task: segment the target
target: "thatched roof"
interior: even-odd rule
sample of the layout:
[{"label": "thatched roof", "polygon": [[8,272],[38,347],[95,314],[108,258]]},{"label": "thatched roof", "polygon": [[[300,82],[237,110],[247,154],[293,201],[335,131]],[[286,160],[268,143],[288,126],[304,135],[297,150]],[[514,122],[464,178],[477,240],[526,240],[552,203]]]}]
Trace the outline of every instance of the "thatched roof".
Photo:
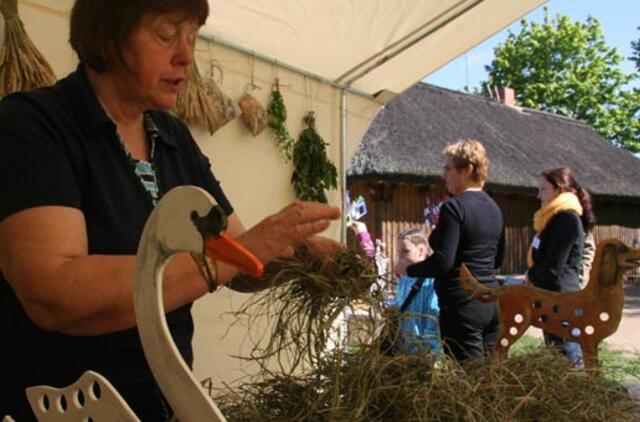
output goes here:
[{"label": "thatched roof", "polygon": [[599,135],[586,123],[547,113],[507,106],[494,99],[458,92],[426,84],[420,83],[386,105],[375,118],[353,158],[348,173],[349,180],[431,183],[439,180],[443,167],[442,149],[448,144],[464,138],[477,139],[485,145],[490,161],[488,189],[506,192],[535,192],[537,175],[543,170],[559,165],[571,167],[580,183],[598,197],[635,202],[640,200],[640,160],[627,151],[614,147]]}]

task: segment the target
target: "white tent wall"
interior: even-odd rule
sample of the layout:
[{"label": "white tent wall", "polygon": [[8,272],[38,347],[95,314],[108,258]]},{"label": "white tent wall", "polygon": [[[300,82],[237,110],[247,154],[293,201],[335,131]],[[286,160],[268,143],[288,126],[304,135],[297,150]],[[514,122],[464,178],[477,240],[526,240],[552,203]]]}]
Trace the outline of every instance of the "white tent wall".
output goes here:
[{"label": "white tent wall", "polygon": [[[544,0],[333,0],[324,3],[314,0],[210,0],[212,15],[204,31],[225,41],[276,59],[290,66],[275,66],[236,49],[214,45],[201,38],[196,47],[196,57],[202,74],[207,74],[210,61],[215,58],[222,67],[225,76],[220,88],[236,101],[253,77],[260,89],[253,92],[259,101],[266,106],[273,79],[279,77],[289,115],[287,127],[295,138],[302,129],[302,118],[311,108],[316,112],[318,132],[329,144],[329,157],[340,167],[341,113],[341,91],[332,85],[304,76],[292,70],[291,66],[319,75],[326,80],[340,79],[369,94],[387,90],[391,95],[400,93],[430,73],[542,3]],[[292,165],[284,162],[269,128],[254,139],[237,118],[211,136],[199,127],[191,130],[203,151],[210,159],[215,173],[247,228],[289,203],[294,196],[290,181]],[[247,297],[222,289],[196,302],[194,309],[196,332],[194,341],[195,371],[198,378],[211,377],[215,385],[235,379],[251,368],[230,355],[246,354],[252,344],[246,337],[247,329],[238,324],[223,337],[232,320],[224,315]],[[72,0],[19,0],[19,10],[27,31],[60,78],[75,69],[77,59],[68,44],[68,21]],[[347,94],[346,158],[350,159],[366,129],[381,105],[361,95]],[[328,236],[340,239],[340,225],[336,223],[326,232]],[[330,203],[341,205],[341,195],[334,190],[330,195]]]},{"label": "white tent wall", "polygon": [[[203,129],[191,128],[204,153],[210,157],[214,171],[246,227],[252,226],[262,218],[277,211],[295,198],[290,182],[293,166],[289,163],[285,163],[276,145],[272,132],[268,129],[254,139],[238,118],[218,130],[211,138]],[[230,329],[229,334],[221,339],[233,319],[222,315],[246,300],[246,295],[234,293],[227,289],[221,289],[215,293],[197,301],[194,308],[196,331],[195,342],[195,373],[200,376],[211,376],[216,381],[233,379],[244,374],[246,363],[229,357],[247,352],[252,342],[246,339],[248,329],[241,324]],[[288,130],[296,138],[303,128],[302,119],[310,109],[316,112],[318,133],[329,143],[328,154],[337,166],[340,159],[340,91],[328,85],[254,59],[254,82],[262,88],[251,92],[266,107],[273,79],[278,76],[288,112]],[[252,57],[214,45],[211,55],[222,64],[224,71],[223,89],[225,93],[235,99],[240,97],[251,79]],[[347,153],[350,158],[380,105],[356,95],[348,95],[348,144]],[[199,69],[205,73],[209,60],[209,52],[206,43],[201,40],[197,45]],[[340,223],[334,223],[325,234],[336,239],[340,239]],[[330,203],[340,207],[341,201],[339,191],[329,191]],[[265,333],[261,327],[252,327],[253,333]]]}]

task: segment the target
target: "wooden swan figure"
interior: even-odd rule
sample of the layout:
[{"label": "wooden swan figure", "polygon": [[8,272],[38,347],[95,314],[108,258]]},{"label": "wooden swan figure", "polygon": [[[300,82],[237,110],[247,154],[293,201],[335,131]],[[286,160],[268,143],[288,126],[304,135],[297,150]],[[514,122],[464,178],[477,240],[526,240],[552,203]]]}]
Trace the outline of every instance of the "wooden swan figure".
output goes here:
[{"label": "wooden swan figure", "polygon": [[174,255],[181,252],[203,253],[214,260],[232,264],[258,278],[263,272],[262,264],[244,248],[224,233],[227,225],[226,215],[206,191],[193,187],[178,187],[167,193],[151,214],[145,226],[138,249],[134,291],[134,301],[139,334],[146,357],[156,381],[178,418],[181,422],[224,421],[224,417],[206,394],[181,357],[169,333],[165,318],[162,294],[162,275],[165,264]]},{"label": "wooden swan figure", "polygon": [[[190,186],[176,187],[164,195],[147,220],[138,248],[134,288],[134,303],[138,329],[145,355],[155,379],[180,422],[226,421],[211,398],[206,395],[182,358],[170,335],[164,313],[162,291],[162,278],[164,267],[173,255],[183,252],[203,254],[216,261],[228,263],[258,278],[263,272],[262,263],[244,248],[223,232],[227,226],[226,215],[205,190]],[[75,384],[62,389],[53,389],[49,387],[31,387],[27,393],[33,410],[40,422],[75,421],[139,421],[107,380],[88,370]],[[77,402],[78,391],[84,391],[82,403]],[[91,394],[96,385],[101,394]]]}]

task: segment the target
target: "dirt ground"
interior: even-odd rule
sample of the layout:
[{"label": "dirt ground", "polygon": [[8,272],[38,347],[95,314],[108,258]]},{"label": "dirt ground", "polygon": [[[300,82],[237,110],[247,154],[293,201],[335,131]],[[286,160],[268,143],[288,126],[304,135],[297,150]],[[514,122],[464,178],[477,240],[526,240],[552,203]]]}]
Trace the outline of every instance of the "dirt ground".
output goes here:
[{"label": "dirt ground", "polygon": [[622,319],[618,329],[612,336],[604,340],[613,350],[618,350],[637,353],[640,353],[640,283],[635,283],[625,287],[625,306]]}]

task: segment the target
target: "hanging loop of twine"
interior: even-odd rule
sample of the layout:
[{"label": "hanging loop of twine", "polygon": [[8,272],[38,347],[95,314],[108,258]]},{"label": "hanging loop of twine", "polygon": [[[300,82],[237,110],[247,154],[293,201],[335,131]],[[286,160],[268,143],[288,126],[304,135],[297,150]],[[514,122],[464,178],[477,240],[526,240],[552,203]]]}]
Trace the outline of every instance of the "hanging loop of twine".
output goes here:
[{"label": "hanging loop of twine", "polygon": [[250,68],[251,78],[250,82],[246,85],[246,89],[247,91],[260,89],[261,87],[256,84],[255,81],[255,56],[253,52],[252,53],[249,57],[250,63]]}]

